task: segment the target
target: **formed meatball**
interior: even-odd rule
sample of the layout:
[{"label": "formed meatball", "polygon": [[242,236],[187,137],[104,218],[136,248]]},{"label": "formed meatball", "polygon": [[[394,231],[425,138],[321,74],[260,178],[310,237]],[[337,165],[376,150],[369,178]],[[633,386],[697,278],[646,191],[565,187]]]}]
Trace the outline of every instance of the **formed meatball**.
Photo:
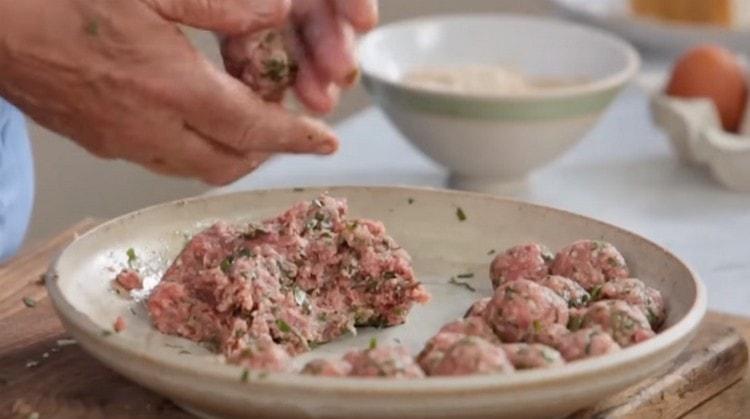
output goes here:
[{"label": "formed meatball", "polygon": [[348,352],[342,359],[352,365],[350,376],[367,377],[380,377],[401,378],[408,379],[424,377],[424,373],[405,347],[401,346],[379,346],[375,348]]},{"label": "formed meatball", "polygon": [[490,324],[501,341],[510,343],[517,342],[532,342],[536,334],[544,333],[545,329],[555,324],[565,325],[568,321],[568,307],[565,301],[551,290],[536,283],[525,279],[508,282],[497,288],[485,312],[484,318]]},{"label": "formed meatball", "polygon": [[306,364],[301,371],[301,374],[331,377],[343,377],[349,375],[352,369],[352,365],[343,360],[333,359],[334,360],[322,359],[315,359]]},{"label": "formed meatball", "polygon": [[570,278],[589,291],[595,287],[613,279],[629,277],[629,273],[623,257],[613,245],[607,242],[592,240],[579,240],[562,249],[556,256],[550,268],[552,274]]},{"label": "formed meatball", "polygon": [[662,325],[666,318],[666,305],[663,297],[659,291],[653,288],[646,286],[641,280],[634,278],[620,278],[604,284],[601,289],[600,294],[600,298],[604,300],[622,300],[639,309],[643,312],[653,329],[656,330]]},{"label": "formed meatball", "polygon": [[527,369],[546,368],[564,365],[565,362],[560,352],[547,345],[538,344],[514,343],[512,344],[503,344],[502,347],[515,369]]},{"label": "formed meatball", "polygon": [[432,338],[418,357],[418,361],[427,374],[432,376],[449,375],[462,375],[512,372],[514,369],[502,348],[479,337],[442,332]]},{"label": "formed meatball", "polygon": [[487,306],[492,298],[490,297],[484,297],[474,302],[467,311],[464,316],[464,318],[474,317],[479,316],[483,316]]},{"label": "formed meatball", "polygon": [[653,332],[648,321],[645,316],[640,310],[621,300],[604,300],[592,304],[585,312],[582,319],[581,326],[585,328],[587,327],[598,326],[605,332],[611,335],[620,346],[625,347],[644,341],[654,336]]},{"label": "formed meatball", "polygon": [[538,280],[546,276],[549,272],[549,264],[553,258],[552,254],[542,245],[534,243],[529,243],[512,247],[495,257],[490,266],[490,277],[495,288],[508,281],[513,281],[522,278],[533,280]]},{"label": "formed meatball", "polygon": [[608,334],[597,327],[580,329],[574,332],[569,332],[561,333],[555,336],[555,341],[551,343],[561,354],[564,359],[569,362],[576,360],[608,354],[620,350],[620,345]]},{"label": "formed meatball", "polygon": [[454,321],[445,325],[440,329],[439,333],[446,332],[459,334],[467,336],[476,336],[484,339],[491,343],[499,343],[499,339],[495,334],[493,330],[482,317],[474,316]]},{"label": "formed meatball", "polygon": [[565,300],[569,307],[581,307],[590,301],[590,296],[588,292],[576,282],[567,278],[556,275],[548,275],[537,283],[550,289]]}]

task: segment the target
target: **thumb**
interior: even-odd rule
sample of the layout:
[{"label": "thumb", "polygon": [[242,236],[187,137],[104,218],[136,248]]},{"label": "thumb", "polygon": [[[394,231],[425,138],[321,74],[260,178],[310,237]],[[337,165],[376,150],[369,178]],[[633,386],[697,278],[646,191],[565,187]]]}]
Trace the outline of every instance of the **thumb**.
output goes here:
[{"label": "thumb", "polygon": [[163,17],[168,20],[197,28],[232,34],[254,31],[282,25],[287,18],[291,7],[291,0],[143,0]]}]

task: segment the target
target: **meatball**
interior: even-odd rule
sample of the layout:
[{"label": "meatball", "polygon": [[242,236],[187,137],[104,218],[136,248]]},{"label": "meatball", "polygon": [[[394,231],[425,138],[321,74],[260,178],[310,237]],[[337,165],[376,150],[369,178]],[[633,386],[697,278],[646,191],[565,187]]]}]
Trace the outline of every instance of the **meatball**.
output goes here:
[{"label": "meatball", "polygon": [[555,341],[551,343],[561,354],[564,359],[569,362],[576,360],[608,354],[620,350],[620,345],[608,334],[597,327],[580,329],[574,332],[561,333],[555,336]]},{"label": "meatball", "polygon": [[242,341],[245,346],[242,350],[235,352],[228,360],[233,363],[247,367],[251,369],[276,372],[285,371],[288,369],[291,358],[287,351],[280,345],[274,342],[269,337],[261,337],[263,338]]},{"label": "meatball", "polygon": [[555,275],[550,275],[537,282],[541,285],[550,289],[566,301],[569,307],[581,307],[590,301],[591,297],[587,291],[576,282],[567,278]]},{"label": "meatball", "polygon": [[533,280],[538,280],[546,276],[549,272],[549,263],[552,261],[553,257],[546,247],[535,243],[529,243],[512,247],[495,257],[490,266],[490,276],[492,283],[495,288],[508,281],[513,281],[522,278]]},{"label": "meatball", "polygon": [[620,346],[626,347],[643,341],[655,336],[646,317],[640,310],[621,300],[606,300],[597,302],[591,305],[585,312],[582,319],[581,326],[585,328],[587,327],[598,326],[605,332],[611,335]]},{"label": "meatball", "polygon": [[420,364],[428,375],[434,376],[483,374],[492,373],[508,373],[515,370],[502,348],[476,336],[469,336],[444,332],[437,335],[430,340],[418,358]]},{"label": "meatball", "polygon": [[379,346],[375,348],[348,352],[343,359],[352,366],[350,376],[365,377],[380,377],[401,378],[408,379],[424,377],[424,373],[405,347],[401,346]]},{"label": "meatball", "polygon": [[547,345],[539,344],[514,343],[500,345],[516,370],[527,369],[546,368],[558,366],[566,364],[560,352]]},{"label": "meatball", "polygon": [[579,240],[562,249],[556,256],[550,268],[552,274],[569,278],[575,281],[589,292],[595,287],[613,279],[629,277],[629,273],[623,257],[613,245],[604,241]]},{"label": "meatball", "polygon": [[620,278],[603,285],[600,291],[600,298],[604,300],[622,300],[642,311],[648,320],[652,328],[656,330],[662,325],[666,318],[666,305],[662,295],[658,290],[647,286],[641,281],[635,278]]},{"label": "meatball", "polygon": [[348,362],[341,360],[315,359],[306,364],[301,371],[301,374],[331,377],[343,377],[349,375],[353,367]]},{"label": "meatball", "polygon": [[491,299],[491,297],[484,297],[474,302],[467,311],[464,316],[464,318],[479,316],[483,316],[484,311],[485,311],[487,306]]},{"label": "meatball", "polygon": [[508,282],[497,288],[485,312],[484,318],[490,324],[501,341],[510,343],[517,342],[532,342],[535,334],[543,333],[549,326],[556,324],[565,325],[568,321],[568,307],[565,301],[551,290],[536,283],[525,279]]},{"label": "meatball", "polygon": [[454,321],[445,325],[440,329],[439,333],[446,332],[459,334],[467,336],[476,336],[484,339],[491,343],[499,343],[499,340],[492,329],[482,317],[475,316]]}]

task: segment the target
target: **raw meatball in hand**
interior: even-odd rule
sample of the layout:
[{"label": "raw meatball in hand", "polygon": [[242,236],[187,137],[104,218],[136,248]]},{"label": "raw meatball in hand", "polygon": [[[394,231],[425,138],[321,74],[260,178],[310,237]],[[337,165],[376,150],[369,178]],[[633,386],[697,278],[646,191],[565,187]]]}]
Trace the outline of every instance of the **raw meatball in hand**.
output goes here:
[{"label": "raw meatball in hand", "polygon": [[535,335],[542,333],[549,327],[556,324],[565,326],[568,321],[568,305],[562,298],[549,289],[529,280],[521,279],[509,282],[497,288],[485,312],[484,318],[493,328],[501,341],[510,343],[517,342],[533,342]]},{"label": "raw meatball in hand", "polygon": [[626,347],[643,341],[655,336],[645,315],[638,309],[623,301],[617,300],[606,300],[594,303],[587,309],[582,319],[581,326],[585,328],[588,327],[598,326],[605,332],[611,335],[620,346]]},{"label": "raw meatball in hand", "polygon": [[590,301],[591,295],[577,283],[567,278],[555,275],[550,275],[537,282],[541,285],[550,289],[566,301],[569,307],[581,307]]},{"label": "raw meatball in hand", "polygon": [[599,285],[617,278],[627,278],[629,274],[624,258],[612,244],[606,242],[593,240],[579,240],[561,250],[556,256],[551,266],[550,273],[572,279],[588,291]]},{"label": "raw meatball in hand", "polygon": [[418,361],[427,374],[435,376],[446,375],[464,375],[494,373],[507,373],[513,371],[513,367],[502,348],[476,336],[468,336],[451,333],[440,333],[431,339],[418,357]]},{"label": "raw meatball in hand", "polygon": [[663,297],[659,291],[653,288],[646,286],[641,280],[634,278],[620,278],[603,285],[599,294],[601,300],[622,300],[635,307],[641,310],[648,320],[652,328],[656,330],[661,326],[667,317],[666,310],[666,305]]},{"label": "raw meatball in hand", "polygon": [[495,257],[490,266],[490,276],[494,289],[506,282],[513,281],[522,278],[533,280],[538,280],[543,278],[549,274],[549,264],[554,257],[544,246],[534,243],[529,243],[512,247]]}]

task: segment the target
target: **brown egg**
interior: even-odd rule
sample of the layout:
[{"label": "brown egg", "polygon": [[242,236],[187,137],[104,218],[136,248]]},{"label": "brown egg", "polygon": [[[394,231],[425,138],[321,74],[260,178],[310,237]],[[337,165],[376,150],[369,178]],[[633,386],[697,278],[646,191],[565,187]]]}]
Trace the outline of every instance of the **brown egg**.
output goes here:
[{"label": "brown egg", "polygon": [[712,99],[718,109],[724,129],[731,132],[738,131],[746,104],[748,88],[744,69],[736,55],[721,47],[710,45],[702,45],[692,49],[683,55],[676,63],[666,90],[667,95],[689,98],[703,97]]}]

